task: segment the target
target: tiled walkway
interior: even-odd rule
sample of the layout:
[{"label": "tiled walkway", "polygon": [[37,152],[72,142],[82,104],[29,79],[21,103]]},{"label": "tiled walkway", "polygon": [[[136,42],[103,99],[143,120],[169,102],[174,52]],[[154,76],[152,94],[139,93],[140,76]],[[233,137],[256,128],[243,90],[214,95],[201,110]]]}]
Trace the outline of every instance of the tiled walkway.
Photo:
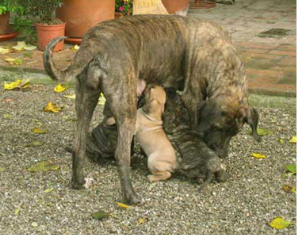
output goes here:
[{"label": "tiled walkway", "polygon": [[[228,29],[231,34],[232,39],[240,52],[245,63],[249,82],[249,89],[252,93],[287,96],[296,96],[296,4],[294,0],[236,0],[235,5],[225,5],[217,4],[216,8],[208,9],[190,9],[189,14],[190,17],[197,17],[210,19],[222,25]],[[33,72],[44,72],[42,61],[42,52],[35,50],[32,52],[20,52],[0,55],[0,68],[7,69],[12,69],[19,68]],[[65,50],[61,52],[55,53],[55,61],[59,67],[66,67],[69,62],[75,53],[74,51],[70,50],[70,45],[67,45]],[[24,62],[22,66],[11,65],[4,61],[5,57],[22,58]],[[15,40],[6,42],[0,42],[0,46],[11,44],[16,44]],[[269,34],[265,33],[270,30],[277,31],[278,35],[273,32]],[[279,35],[279,33],[284,33],[284,35]]]}]

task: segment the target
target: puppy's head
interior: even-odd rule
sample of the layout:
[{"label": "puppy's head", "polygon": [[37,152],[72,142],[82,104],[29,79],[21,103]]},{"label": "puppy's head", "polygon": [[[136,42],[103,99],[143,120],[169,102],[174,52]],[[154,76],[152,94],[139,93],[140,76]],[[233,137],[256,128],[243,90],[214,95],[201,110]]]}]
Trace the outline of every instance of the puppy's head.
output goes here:
[{"label": "puppy's head", "polygon": [[241,104],[231,99],[216,99],[210,98],[209,100],[203,101],[199,107],[198,113],[199,113],[198,127],[198,131],[202,133],[203,138],[205,142],[215,153],[221,157],[226,157],[228,154],[229,145],[232,137],[239,133],[245,123],[247,123],[251,126],[252,130],[253,137],[258,141],[260,141],[260,138],[257,133],[257,128],[259,116],[256,110],[252,107],[247,104]]},{"label": "puppy's head", "polygon": [[166,94],[163,88],[162,87],[155,84],[148,84],[146,88],[144,92],[145,92],[145,106],[144,104],[143,109],[147,114],[158,112],[161,114],[164,112],[164,108],[166,100]]}]

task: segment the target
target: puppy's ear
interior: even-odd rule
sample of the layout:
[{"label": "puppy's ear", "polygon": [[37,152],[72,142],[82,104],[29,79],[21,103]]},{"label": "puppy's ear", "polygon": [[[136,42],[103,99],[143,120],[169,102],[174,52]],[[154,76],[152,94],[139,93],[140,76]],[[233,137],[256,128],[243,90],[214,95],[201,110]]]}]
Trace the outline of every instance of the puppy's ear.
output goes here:
[{"label": "puppy's ear", "polygon": [[213,118],[211,117],[213,114],[213,105],[211,100],[205,100],[207,101],[203,101],[199,104],[197,112],[198,114],[198,130],[199,132],[203,132],[210,129],[212,122]]},{"label": "puppy's ear", "polygon": [[247,113],[244,119],[244,122],[249,124],[252,130],[252,132],[253,138],[259,142],[261,141],[261,139],[257,132],[257,128],[259,119],[259,115],[258,113],[253,107],[249,106],[247,112]]},{"label": "puppy's ear", "polygon": [[146,82],[142,79],[138,79],[137,84],[137,97],[140,97],[145,89],[146,85]]}]

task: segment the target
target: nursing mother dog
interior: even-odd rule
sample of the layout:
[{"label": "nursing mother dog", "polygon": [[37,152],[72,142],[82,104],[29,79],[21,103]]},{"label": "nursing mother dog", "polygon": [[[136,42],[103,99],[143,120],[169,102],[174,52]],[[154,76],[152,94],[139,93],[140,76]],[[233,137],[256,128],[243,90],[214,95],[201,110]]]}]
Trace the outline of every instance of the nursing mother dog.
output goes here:
[{"label": "nursing mother dog", "polygon": [[71,184],[73,189],[81,189],[85,183],[83,167],[86,153],[86,142],[90,122],[101,92],[103,92],[110,105],[112,113],[116,120],[118,131],[117,147],[115,153],[122,190],[123,198],[128,204],[136,204],[142,202],[141,198],[134,191],[130,177],[130,148],[133,135],[135,130],[137,103],[137,79],[144,79],[146,83],[155,82],[166,88],[173,87],[183,90],[182,100],[189,111],[192,126],[206,135],[205,139],[218,154],[225,154],[231,137],[239,132],[244,123],[248,123],[252,128],[254,137],[258,138],[256,131],[258,119],[257,112],[248,103],[247,84],[244,67],[227,33],[220,27],[209,21],[173,15],[145,15],[139,16],[124,17],[121,19],[102,22],[88,31],[84,37],[81,46],[69,66],[64,70],[59,70],[55,65],[52,58],[53,47],[65,37],[61,37],[51,40],[44,53],[44,65],[47,72],[53,79],[60,82],[76,79],[76,100],[77,128],[73,151],[73,168]]}]

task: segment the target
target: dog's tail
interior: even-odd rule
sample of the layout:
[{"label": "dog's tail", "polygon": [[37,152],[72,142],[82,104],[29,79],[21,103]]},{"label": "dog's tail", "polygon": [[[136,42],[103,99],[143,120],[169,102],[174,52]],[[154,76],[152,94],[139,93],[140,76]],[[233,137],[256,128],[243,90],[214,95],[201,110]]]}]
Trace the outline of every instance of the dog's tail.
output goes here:
[{"label": "dog's tail", "polygon": [[[66,69],[62,70],[58,69],[55,64],[53,60],[53,50],[57,43],[67,38],[68,37],[61,36],[53,39],[48,43],[44,51],[43,56],[43,60],[45,69],[47,73],[53,80],[62,82],[66,82],[70,80],[80,73],[82,72],[82,71],[88,63],[92,60],[92,56],[87,57],[85,58],[89,58],[85,61],[81,61],[80,59],[76,59],[74,58],[71,63]],[[79,49],[78,53],[76,54],[81,54]]]}]

